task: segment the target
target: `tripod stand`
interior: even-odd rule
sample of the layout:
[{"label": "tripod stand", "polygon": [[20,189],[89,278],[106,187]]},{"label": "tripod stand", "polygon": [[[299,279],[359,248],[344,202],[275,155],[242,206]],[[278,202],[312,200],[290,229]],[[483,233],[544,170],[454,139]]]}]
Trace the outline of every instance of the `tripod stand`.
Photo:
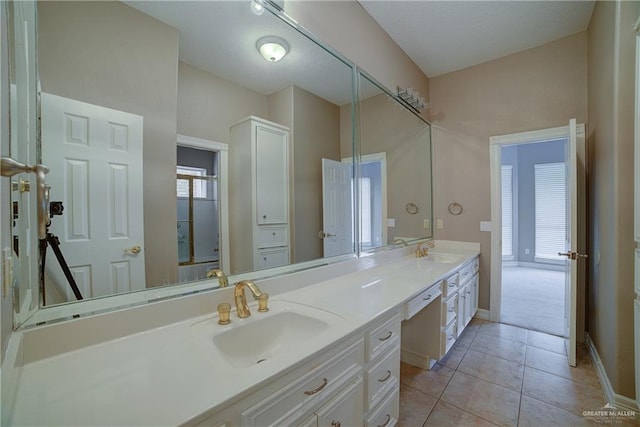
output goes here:
[{"label": "tripod stand", "polygon": [[39,245],[41,262],[40,269],[40,283],[42,299],[43,299],[42,303],[46,305],[45,288],[45,267],[47,247],[49,244],[53,250],[55,255],[72,290],[77,300],[82,300],[83,298],[72,274],[60,249],[59,237],[49,232],[49,227],[47,226],[46,238],[40,240],[40,247]]}]

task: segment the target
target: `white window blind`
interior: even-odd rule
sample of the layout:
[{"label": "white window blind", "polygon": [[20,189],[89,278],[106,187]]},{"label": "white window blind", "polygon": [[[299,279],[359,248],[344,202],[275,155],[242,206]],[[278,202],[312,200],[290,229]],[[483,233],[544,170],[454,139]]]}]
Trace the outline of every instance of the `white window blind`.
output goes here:
[{"label": "white window blind", "polygon": [[558,163],[538,164],[534,165],[535,181],[535,259],[543,261],[561,261],[565,259],[559,256],[557,252],[564,252],[565,248],[566,226],[566,172],[565,163]]},{"label": "white window blind", "polygon": [[503,258],[513,258],[513,188],[512,184],[513,180],[512,167],[511,165],[503,165],[501,168],[502,203],[502,254]]}]

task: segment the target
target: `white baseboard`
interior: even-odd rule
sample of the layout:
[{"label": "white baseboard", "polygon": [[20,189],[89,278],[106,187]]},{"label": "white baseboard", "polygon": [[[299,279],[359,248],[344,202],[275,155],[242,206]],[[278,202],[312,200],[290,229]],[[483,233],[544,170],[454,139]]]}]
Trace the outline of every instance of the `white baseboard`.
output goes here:
[{"label": "white baseboard", "polygon": [[589,349],[592,360],[595,366],[597,375],[602,386],[605,397],[610,404],[621,410],[632,411],[638,411],[640,409],[634,400],[622,395],[615,393],[615,392],[609,379],[596,348],[588,333],[585,333],[586,343]]},{"label": "white baseboard", "polygon": [[512,262],[503,262],[503,267],[514,267],[514,266],[547,270],[560,271],[564,271],[565,267],[563,264],[558,264],[542,263],[519,261]]},{"label": "white baseboard", "polygon": [[477,319],[489,321],[490,319],[490,311],[488,310],[482,309],[478,309],[474,317],[479,318]]},{"label": "white baseboard", "polygon": [[430,370],[434,366],[437,361],[430,358],[426,356],[405,350],[401,350],[401,361],[410,365],[427,370]]}]

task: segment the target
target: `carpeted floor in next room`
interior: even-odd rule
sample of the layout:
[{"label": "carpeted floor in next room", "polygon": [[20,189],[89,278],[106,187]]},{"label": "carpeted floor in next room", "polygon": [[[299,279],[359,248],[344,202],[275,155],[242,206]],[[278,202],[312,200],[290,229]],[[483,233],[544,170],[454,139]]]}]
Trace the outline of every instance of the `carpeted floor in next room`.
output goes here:
[{"label": "carpeted floor in next room", "polygon": [[523,267],[503,267],[502,274],[501,316],[500,322],[516,326],[560,336],[565,336],[564,317],[565,291],[565,280],[563,271],[557,271]]}]

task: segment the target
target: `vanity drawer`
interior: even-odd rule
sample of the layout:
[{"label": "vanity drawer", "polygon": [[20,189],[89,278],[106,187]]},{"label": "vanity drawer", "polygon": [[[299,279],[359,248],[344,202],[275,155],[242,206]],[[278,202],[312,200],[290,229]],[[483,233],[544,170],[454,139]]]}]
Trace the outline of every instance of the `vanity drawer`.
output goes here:
[{"label": "vanity drawer", "polygon": [[371,415],[366,420],[366,427],[391,427],[397,424],[399,416],[399,387],[397,383],[394,388]]},{"label": "vanity drawer", "polygon": [[441,282],[438,283],[430,287],[404,305],[404,319],[408,320],[432,302],[437,300],[437,297],[441,295]]},{"label": "vanity drawer", "polygon": [[459,283],[459,276],[457,272],[456,273],[446,278],[442,283],[442,293],[445,298],[446,299],[453,295],[457,291]]},{"label": "vanity drawer", "polygon": [[397,346],[376,365],[368,369],[365,375],[367,411],[373,409],[387,394],[391,389],[396,387],[399,382],[400,352],[400,345],[395,345]]},{"label": "vanity drawer", "polygon": [[273,247],[284,246],[288,246],[288,227],[284,226],[272,227],[266,226],[258,227],[257,239],[258,241],[257,243],[259,248]]},{"label": "vanity drawer", "polygon": [[375,326],[366,333],[366,350],[367,362],[372,361],[392,345],[397,345],[396,338],[400,338],[401,322],[399,313],[397,313],[390,318],[384,321],[379,326]]},{"label": "vanity drawer", "polygon": [[469,281],[477,271],[477,259],[476,259],[462,269],[461,270],[459,274],[459,284],[463,284]]},{"label": "vanity drawer", "polygon": [[364,341],[358,341],[290,385],[283,388],[243,412],[241,416],[241,425],[258,427],[267,426],[280,426],[289,425],[298,421],[305,408],[310,408],[320,404],[356,378],[362,371]]},{"label": "vanity drawer", "polygon": [[442,311],[442,325],[446,327],[448,325],[456,318],[457,314],[457,310],[458,298],[450,298],[443,307],[446,309]]},{"label": "vanity drawer", "polygon": [[451,347],[455,342],[456,337],[457,333],[457,322],[453,321],[441,334],[441,349],[445,349],[443,356],[448,352]]},{"label": "vanity drawer", "polygon": [[257,269],[263,269],[277,267],[287,265],[289,264],[289,253],[288,246],[283,248],[260,250],[257,251]]}]

